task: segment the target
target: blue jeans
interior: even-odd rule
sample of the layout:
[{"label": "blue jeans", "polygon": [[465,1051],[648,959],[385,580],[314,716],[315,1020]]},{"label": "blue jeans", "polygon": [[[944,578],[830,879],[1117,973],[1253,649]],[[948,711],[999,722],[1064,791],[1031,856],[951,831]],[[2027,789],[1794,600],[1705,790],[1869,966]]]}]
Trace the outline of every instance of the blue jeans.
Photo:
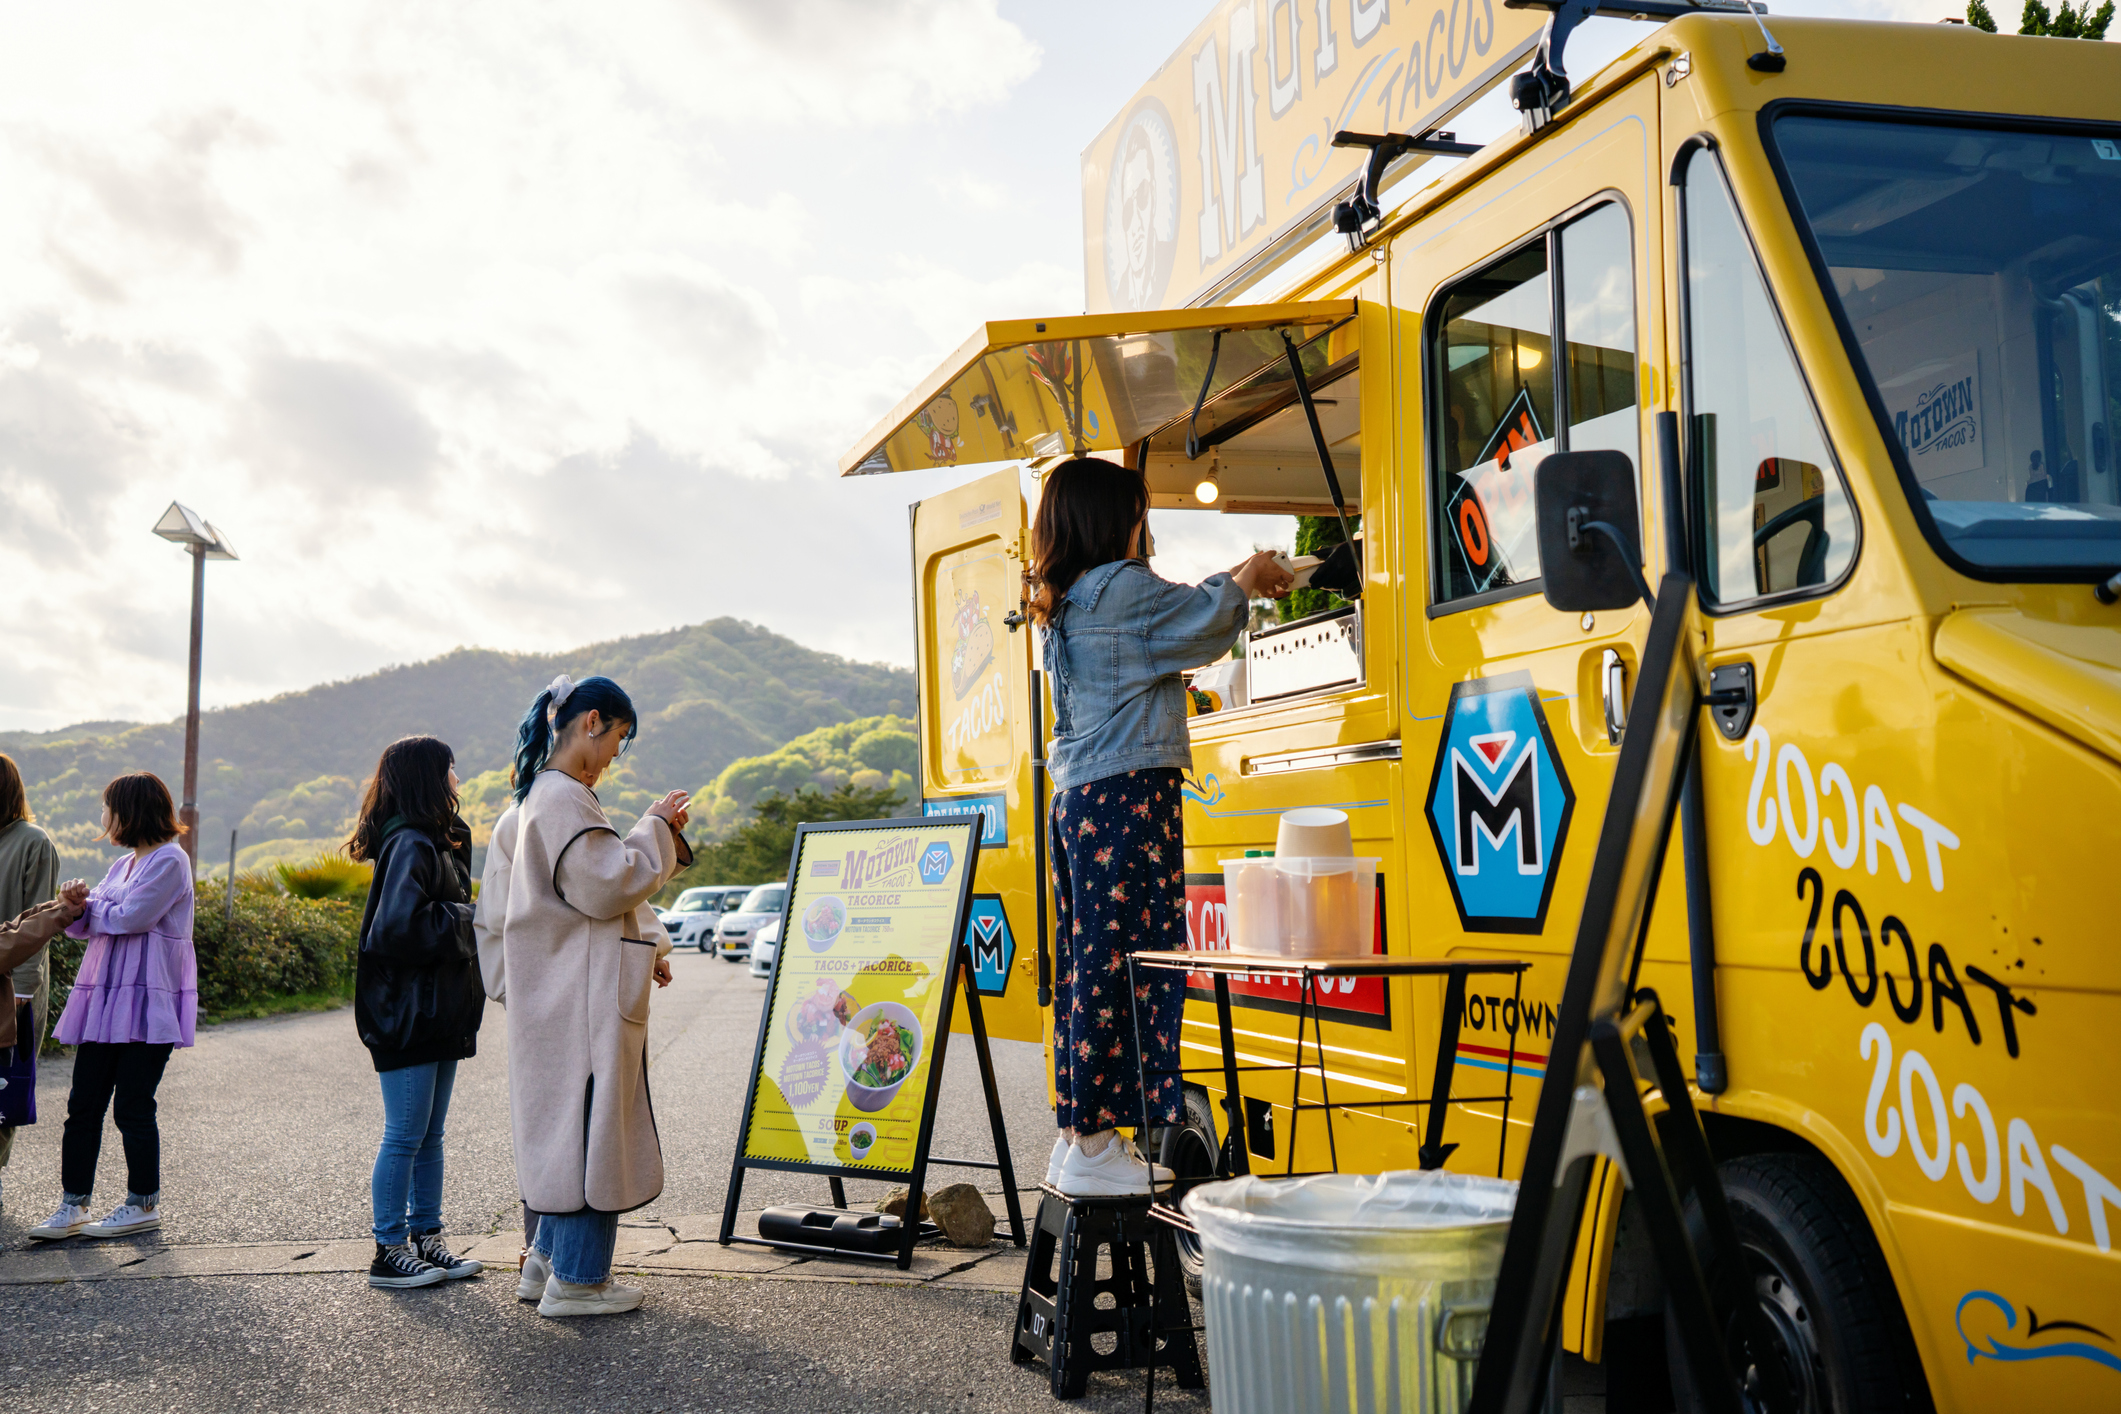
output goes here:
[{"label": "blue jeans", "polygon": [[439,1231],[444,1162],[445,1122],[458,1064],[450,1060],[380,1072],[385,1118],[384,1132],[372,1174],[372,1203],[375,1241],[386,1246],[407,1243],[409,1233]]},{"label": "blue jeans", "polygon": [[564,1282],[582,1285],[600,1285],[610,1277],[619,1214],[585,1209],[569,1214],[540,1214],[533,1246],[550,1260],[555,1277]]}]

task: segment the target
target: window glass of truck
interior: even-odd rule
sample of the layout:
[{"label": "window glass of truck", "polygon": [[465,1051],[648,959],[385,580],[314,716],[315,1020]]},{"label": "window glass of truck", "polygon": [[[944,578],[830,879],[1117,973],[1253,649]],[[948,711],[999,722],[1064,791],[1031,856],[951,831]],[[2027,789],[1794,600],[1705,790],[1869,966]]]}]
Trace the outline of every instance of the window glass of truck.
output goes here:
[{"label": "window glass of truck", "polygon": [[1688,158],[1682,194],[1690,470],[1701,541],[1699,559],[1704,597],[1724,606],[1831,584],[1854,562],[1857,529],[1851,504],[1713,152],[1699,147]]},{"label": "window glass of truck", "polygon": [[2112,438],[2121,406],[2121,129],[2067,131],[1800,114],[1773,123],[1774,145],[1817,256],[1925,531],[1950,561],[1985,577],[2079,577],[2121,569],[2121,479]]},{"label": "window glass of truck", "polygon": [[1623,207],[1607,202],[1457,283],[1441,295],[1431,357],[1441,386],[1434,403],[1438,474],[1430,479],[1437,604],[1461,604],[1529,585],[1539,577],[1533,497],[1533,474],[1542,457],[1555,450],[1618,449],[1638,461],[1634,274],[1630,225]]}]

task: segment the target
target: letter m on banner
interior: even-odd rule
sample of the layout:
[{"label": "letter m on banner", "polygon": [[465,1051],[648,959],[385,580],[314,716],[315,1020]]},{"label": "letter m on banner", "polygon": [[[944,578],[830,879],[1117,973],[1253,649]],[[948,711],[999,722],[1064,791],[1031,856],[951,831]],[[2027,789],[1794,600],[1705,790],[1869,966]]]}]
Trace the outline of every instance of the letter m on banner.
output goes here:
[{"label": "letter m on banner", "polygon": [[1454,684],[1425,805],[1438,853],[1464,927],[1469,932],[1540,933],[1575,801],[1531,675],[1520,672]]},{"label": "letter m on banner", "polygon": [[1200,262],[1204,265],[1221,256],[1226,247],[1265,220],[1264,167],[1259,148],[1254,61],[1258,46],[1255,8],[1248,4],[1233,8],[1229,16],[1227,68],[1223,64],[1212,33],[1192,60],[1194,99],[1199,121],[1202,203],[1199,219]]}]

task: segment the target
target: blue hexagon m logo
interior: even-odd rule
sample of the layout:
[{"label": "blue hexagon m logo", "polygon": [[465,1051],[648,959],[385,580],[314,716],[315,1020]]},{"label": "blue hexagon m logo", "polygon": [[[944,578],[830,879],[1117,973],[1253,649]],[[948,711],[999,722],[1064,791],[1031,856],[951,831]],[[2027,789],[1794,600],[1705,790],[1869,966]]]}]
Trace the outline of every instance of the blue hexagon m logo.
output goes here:
[{"label": "blue hexagon m logo", "polygon": [[1529,673],[1515,673],[1454,684],[1425,807],[1442,865],[1466,932],[1541,933],[1575,801]]},{"label": "blue hexagon m logo", "polygon": [[999,996],[1005,993],[1013,963],[1014,939],[1001,898],[993,894],[977,894],[972,901],[965,939],[972,961],[975,988],[984,996]]},{"label": "blue hexagon m logo", "polygon": [[918,873],[923,883],[931,885],[943,882],[950,872],[954,861],[954,855],[948,840],[937,840],[928,844],[918,861]]}]

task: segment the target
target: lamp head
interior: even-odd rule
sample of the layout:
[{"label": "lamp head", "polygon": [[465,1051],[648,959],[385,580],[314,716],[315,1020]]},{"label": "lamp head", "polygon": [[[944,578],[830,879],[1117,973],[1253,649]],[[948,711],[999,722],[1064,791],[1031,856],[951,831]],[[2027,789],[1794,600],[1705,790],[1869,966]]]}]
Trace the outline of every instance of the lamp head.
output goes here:
[{"label": "lamp head", "polygon": [[153,528],[153,533],[159,537],[195,550],[204,550],[206,559],[235,560],[237,556],[228,541],[209,523],[188,507],[173,501]]}]

